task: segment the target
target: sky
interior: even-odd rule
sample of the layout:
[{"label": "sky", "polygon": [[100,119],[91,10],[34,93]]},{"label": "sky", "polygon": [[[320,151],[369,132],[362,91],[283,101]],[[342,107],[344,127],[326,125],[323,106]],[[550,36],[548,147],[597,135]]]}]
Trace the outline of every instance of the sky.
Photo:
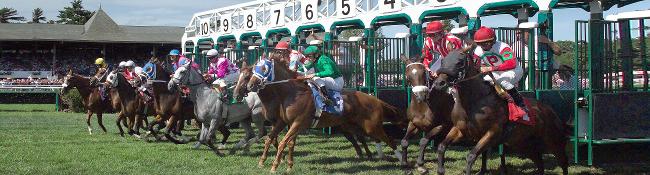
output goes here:
[{"label": "sky", "polygon": [[[102,9],[120,25],[153,26],[186,26],[194,13],[224,7],[247,1],[244,0],[140,0],[83,0],[83,6],[87,9],[93,11],[98,9],[101,3]],[[72,0],[0,0],[0,7],[9,7],[17,10],[19,15],[31,20],[31,13],[33,9],[39,7],[43,9],[48,20],[52,19],[57,20],[58,11],[69,5]],[[581,9],[557,9],[553,10],[554,16],[554,40],[573,40],[575,20],[585,20],[589,18],[589,13]],[[481,18],[483,25],[493,27],[516,27],[516,18],[509,15],[498,15]],[[614,7],[605,12],[605,16],[611,14],[615,14],[621,12],[650,9],[650,1],[647,0],[620,8]],[[408,31],[405,26],[385,27],[384,32],[386,36],[393,36],[397,33]],[[529,18],[529,21],[537,21],[537,16]]]}]

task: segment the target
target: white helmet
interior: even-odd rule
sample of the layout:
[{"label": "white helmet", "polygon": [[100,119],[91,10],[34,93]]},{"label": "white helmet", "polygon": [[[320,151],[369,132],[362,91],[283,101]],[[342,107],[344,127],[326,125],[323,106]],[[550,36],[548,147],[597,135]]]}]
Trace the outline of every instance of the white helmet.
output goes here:
[{"label": "white helmet", "polygon": [[127,67],[134,67],[135,65],[135,63],[131,60],[130,60],[126,62],[125,65]]},{"label": "white helmet", "polygon": [[218,55],[218,51],[215,49],[210,49],[207,53],[206,55],[209,57],[217,56]]},{"label": "white helmet", "polygon": [[139,75],[143,75],[144,73],[143,72],[143,68],[141,67],[135,67],[134,69],[134,73],[138,74]]},{"label": "white helmet", "polygon": [[121,61],[118,66],[120,68],[121,68],[125,67],[126,63],[125,61]]}]

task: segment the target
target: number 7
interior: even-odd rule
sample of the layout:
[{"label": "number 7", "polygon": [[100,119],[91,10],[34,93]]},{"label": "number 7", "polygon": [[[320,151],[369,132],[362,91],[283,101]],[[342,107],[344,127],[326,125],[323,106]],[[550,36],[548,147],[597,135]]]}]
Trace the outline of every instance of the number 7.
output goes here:
[{"label": "number 7", "polygon": [[276,10],[273,12],[277,14],[276,17],[277,15],[276,20],[276,25],[279,24],[279,23],[281,12],[280,10]]}]

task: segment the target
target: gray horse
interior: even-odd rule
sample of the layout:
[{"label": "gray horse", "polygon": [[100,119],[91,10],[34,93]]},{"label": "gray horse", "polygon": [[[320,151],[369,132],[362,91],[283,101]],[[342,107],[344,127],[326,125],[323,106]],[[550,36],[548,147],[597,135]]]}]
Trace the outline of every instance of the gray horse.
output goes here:
[{"label": "gray horse", "polygon": [[[213,144],[213,139],[215,134],[215,130],[218,126],[235,122],[240,122],[246,133],[246,137],[241,140],[230,153],[233,153],[237,149],[245,145],[245,151],[247,151],[252,143],[256,142],[265,134],[262,116],[262,106],[258,96],[254,93],[249,95],[245,98],[246,103],[228,104],[222,102],[219,97],[216,91],[211,88],[204,80],[198,70],[187,66],[181,66],[175,72],[172,79],[168,84],[169,91],[176,90],[179,84],[189,87],[191,93],[188,97],[194,104],[194,111],[196,115],[196,120],[201,124],[201,128],[199,136],[199,140],[194,146],[195,150],[199,148],[201,144],[204,144],[214,151],[215,154],[222,156],[218,149]],[[255,122],[260,134],[256,137],[250,124],[251,122]]]}]

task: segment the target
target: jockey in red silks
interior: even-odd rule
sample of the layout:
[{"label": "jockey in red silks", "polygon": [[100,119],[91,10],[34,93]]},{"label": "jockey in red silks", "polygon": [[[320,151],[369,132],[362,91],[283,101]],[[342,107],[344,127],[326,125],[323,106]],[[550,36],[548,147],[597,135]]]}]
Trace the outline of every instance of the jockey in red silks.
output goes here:
[{"label": "jockey in red silks", "polygon": [[[514,56],[511,47],[507,44],[503,42],[495,40],[495,32],[491,28],[482,26],[482,27],[478,29],[474,35],[474,40],[479,47],[476,47],[474,54],[475,59],[482,64],[480,71],[483,73],[491,73],[495,79],[494,83],[498,84],[504,89],[505,89],[516,105],[517,105],[527,113],[529,113],[522,96],[515,87],[523,75],[523,70],[517,60]],[[493,82],[492,78],[489,75],[484,77],[485,81]],[[524,115],[524,120],[528,119],[528,115]]]},{"label": "jockey in red silks", "polygon": [[133,81],[136,76],[134,71],[135,65],[136,64],[132,61],[130,60],[126,62],[125,61],[124,70],[124,76],[129,82]]},{"label": "jockey in red silks", "polygon": [[[443,24],[439,21],[431,21],[426,27],[426,32],[427,36],[425,39],[424,46],[422,51],[424,58],[423,63],[428,71],[432,73],[429,74],[434,77],[437,75],[436,72],[440,67],[442,58],[446,57],[449,52],[456,49],[460,49],[462,46],[462,40],[455,36],[451,34],[447,34],[443,29]],[[440,54],[440,59],[434,60],[433,52]]]}]

